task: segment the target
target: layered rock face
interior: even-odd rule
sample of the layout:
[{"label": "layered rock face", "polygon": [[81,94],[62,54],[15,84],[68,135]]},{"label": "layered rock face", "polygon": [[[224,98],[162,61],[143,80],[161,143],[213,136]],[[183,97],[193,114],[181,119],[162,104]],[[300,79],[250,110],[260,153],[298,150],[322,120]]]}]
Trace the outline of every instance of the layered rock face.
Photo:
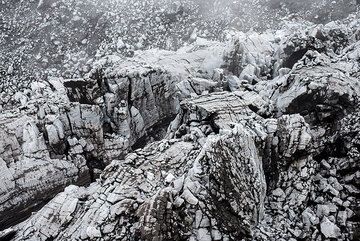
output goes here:
[{"label": "layered rock face", "polygon": [[[27,220],[1,233],[12,240],[186,240],[198,241],[219,240],[359,240],[359,208],[359,149],[360,41],[360,22],[357,15],[340,22],[333,22],[326,25],[291,25],[279,31],[269,31],[263,34],[251,33],[234,33],[226,43],[217,43],[201,40],[176,52],[153,50],[138,52],[133,59],[123,60],[110,56],[98,62],[84,80],[52,80],[46,84],[33,86],[39,94],[26,99],[28,107],[1,116],[2,170],[5,181],[1,187],[2,214],[16,213],[19,217],[32,205],[38,204],[38,195],[49,198],[61,188],[67,187]],[[99,178],[87,187],[67,185],[94,179],[96,170],[106,166]],[[45,107],[35,107],[46,101]],[[3,225],[11,222],[4,219]]]},{"label": "layered rock face", "polygon": [[[199,46],[195,45],[190,48],[185,48],[176,53],[164,51],[159,57],[152,57],[153,51],[148,52],[148,63],[141,62],[141,55],[123,62],[115,58],[106,58],[100,61],[89,74],[88,79],[76,80],[51,79],[47,82],[36,82],[31,85],[32,91],[26,95],[18,95],[23,105],[18,109],[3,111],[0,118],[1,131],[0,136],[1,170],[4,181],[1,185],[1,218],[0,226],[6,227],[31,213],[37,206],[45,203],[69,184],[87,185],[96,178],[101,170],[114,159],[124,157],[132,147],[141,147],[153,139],[161,139],[166,133],[166,127],[176,114],[179,103],[183,97],[177,93],[177,84],[185,79],[189,85],[195,77],[207,76],[210,69],[220,67],[222,56],[225,50],[224,44],[203,41]],[[212,87],[215,83],[209,82],[209,87],[203,86],[204,90]],[[210,52],[206,49],[216,49]],[[111,65],[108,69],[104,65]]]}]

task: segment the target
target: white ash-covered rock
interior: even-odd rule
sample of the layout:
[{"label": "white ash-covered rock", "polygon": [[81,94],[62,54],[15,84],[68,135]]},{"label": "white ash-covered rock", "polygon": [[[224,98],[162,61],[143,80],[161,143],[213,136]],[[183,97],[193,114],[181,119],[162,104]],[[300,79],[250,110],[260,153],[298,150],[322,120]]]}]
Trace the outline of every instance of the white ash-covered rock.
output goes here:
[{"label": "white ash-covered rock", "polygon": [[[0,202],[1,226],[12,227],[1,232],[0,236],[13,240],[145,240],[235,241],[240,240],[305,240],[324,241],[333,240],[354,241],[359,239],[360,151],[359,62],[360,22],[357,14],[341,21],[320,25],[308,23],[290,24],[277,31],[239,33],[229,32],[228,39],[221,43],[208,41],[197,36],[197,30],[192,31],[192,43],[175,52],[162,50],[136,51],[131,59],[110,55],[95,62],[87,76],[82,79],[53,79],[32,85],[30,92],[19,92],[16,96],[22,108],[2,112],[0,116],[0,170],[3,181],[0,186]],[[40,209],[29,216],[29,210],[36,206]],[[93,181],[87,188],[80,185]],[[125,45],[118,41],[118,49]]]}]

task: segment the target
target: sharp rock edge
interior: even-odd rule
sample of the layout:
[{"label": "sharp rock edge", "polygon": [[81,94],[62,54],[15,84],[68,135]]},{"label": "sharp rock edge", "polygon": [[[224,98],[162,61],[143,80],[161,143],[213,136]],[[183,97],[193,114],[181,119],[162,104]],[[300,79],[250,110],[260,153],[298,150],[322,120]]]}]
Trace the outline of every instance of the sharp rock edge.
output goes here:
[{"label": "sharp rock edge", "polygon": [[[17,240],[190,240],[197,241],[220,240],[359,240],[360,115],[359,108],[360,21],[354,16],[344,20],[322,25],[292,25],[278,31],[268,31],[262,34],[252,32],[233,34],[229,41],[221,43],[208,41],[198,38],[194,43],[175,52],[155,50],[140,51],[126,61],[109,56],[99,61],[85,79],[52,79],[31,84],[31,94],[15,96],[24,103],[20,109],[1,112],[0,118],[0,169],[3,180],[0,187],[0,205],[1,226],[10,226],[50,199],[48,203],[23,222],[0,233],[1,237]],[[91,183],[87,188],[73,185]]]}]

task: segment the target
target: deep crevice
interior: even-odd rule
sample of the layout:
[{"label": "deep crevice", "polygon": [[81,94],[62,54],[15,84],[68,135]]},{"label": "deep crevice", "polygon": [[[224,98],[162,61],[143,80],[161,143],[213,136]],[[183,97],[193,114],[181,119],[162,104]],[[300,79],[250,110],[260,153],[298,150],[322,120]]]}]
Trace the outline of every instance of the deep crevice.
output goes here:
[{"label": "deep crevice", "polygon": [[166,134],[169,124],[173,121],[176,116],[177,115],[173,115],[171,116],[166,118],[160,121],[156,124],[151,127],[146,131],[145,135],[138,139],[132,146],[132,150],[134,150],[142,148],[146,146],[149,142],[158,141],[162,139],[163,139]]},{"label": "deep crevice", "polygon": [[302,59],[305,54],[306,54],[309,49],[310,48],[304,48],[306,49],[301,49],[297,51],[296,51],[287,58],[284,62],[283,67],[285,67],[291,69],[292,69],[295,64],[301,59]]}]

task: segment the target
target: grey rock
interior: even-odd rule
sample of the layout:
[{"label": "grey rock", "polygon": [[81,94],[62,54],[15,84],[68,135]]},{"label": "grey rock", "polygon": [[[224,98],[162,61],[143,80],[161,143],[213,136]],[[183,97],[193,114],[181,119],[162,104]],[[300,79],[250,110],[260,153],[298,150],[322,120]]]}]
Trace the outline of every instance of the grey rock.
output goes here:
[{"label": "grey rock", "polygon": [[[360,130],[358,69],[359,22],[355,16],[346,20],[321,26],[302,23],[286,27],[279,31],[236,33],[225,43],[214,42],[198,38],[195,30],[192,37],[193,43],[175,51],[154,50],[136,51],[130,59],[112,55],[99,58],[88,75],[81,79],[49,79],[49,82],[34,83],[31,92],[18,92],[14,98],[23,106],[19,109],[7,110],[0,114],[0,172],[3,179],[0,186],[0,204],[1,226],[12,226],[19,217],[31,216],[10,230],[14,240],[233,240],[314,240],[335,239],[350,240],[357,227],[358,182]],[[40,205],[38,196],[52,200],[32,215],[30,205]],[[84,185],[93,182],[88,187],[78,187],[70,184]],[[124,44],[120,40],[117,49],[122,49]],[[8,230],[0,233],[8,236]]]},{"label": "grey rock", "polygon": [[347,216],[347,212],[345,211],[339,211],[337,217],[337,223],[341,226],[346,226]]},{"label": "grey rock", "polygon": [[326,218],[324,218],[321,223],[320,226],[322,234],[327,238],[338,238],[341,234],[341,230],[335,224],[331,222]]},{"label": "grey rock", "polygon": [[324,218],[322,217],[326,216],[324,217],[329,216],[330,212],[330,207],[326,205],[317,205],[317,209],[316,213],[319,218]]}]

